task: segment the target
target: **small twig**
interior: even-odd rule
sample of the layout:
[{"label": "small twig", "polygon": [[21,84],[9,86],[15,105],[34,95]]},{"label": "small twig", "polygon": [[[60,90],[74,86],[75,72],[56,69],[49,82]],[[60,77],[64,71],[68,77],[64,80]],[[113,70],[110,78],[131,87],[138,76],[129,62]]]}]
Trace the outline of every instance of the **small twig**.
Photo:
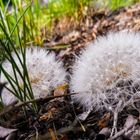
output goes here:
[{"label": "small twig", "polygon": [[73,105],[72,106],[73,112],[77,122],[79,123],[84,133],[86,130],[84,126],[80,120],[77,116]]},{"label": "small twig", "polygon": [[115,110],[114,115],[113,128],[112,129],[111,136],[112,136],[117,133],[117,128],[118,116],[118,111],[116,111]]},{"label": "small twig", "polygon": [[[64,127],[58,130],[57,131],[58,136],[59,135],[63,134],[62,135],[67,133],[71,132],[71,131],[75,133],[82,132],[83,132],[83,129],[80,127],[74,127],[73,123],[72,125],[68,126],[69,127]],[[44,140],[51,139],[50,134],[48,131],[47,133],[43,135],[39,135],[39,139]],[[34,137],[31,138],[34,140],[35,136],[34,134]]]},{"label": "small twig", "polygon": [[37,103],[42,101],[47,102],[53,99],[57,98],[70,96],[75,94],[77,93],[70,93],[72,94],[68,94],[57,96],[48,96],[44,98],[40,98],[31,100],[30,101],[22,102],[18,104],[12,105],[10,105],[5,108],[0,112],[0,116],[2,116],[9,112],[17,109],[23,106],[25,106],[29,104],[29,103],[33,103],[36,102]]},{"label": "small twig", "polygon": [[118,114],[120,111],[120,109],[122,105],[122,101],[120,100],[114,112],[114,117],[113,126],[111,134],[111,137],[117,133],[117,126],[118,118]]},{"label": "small twig", "polygon": [[126,132],[132,128],[130,126],[129,128],[125,128],[120,131],[110,138],[107,140],[113,140],[121,136]]},{"label": "small twig", "polygon": [[137,123],[137,119],[136,119],[132,116],[131,115],[129,116],[128,117],[125,123],[124,128],[117,133],[113,136],[108,139],[109,140],[113,140],[123,135],[134,127]]},{"label": "small twig", "polygon": [[36,140],[40,139],[39,138],[39,133],[37,128],[35,127],[37,126],[34,126],[36,133],[35,131],[36,135],[35,133]]}]

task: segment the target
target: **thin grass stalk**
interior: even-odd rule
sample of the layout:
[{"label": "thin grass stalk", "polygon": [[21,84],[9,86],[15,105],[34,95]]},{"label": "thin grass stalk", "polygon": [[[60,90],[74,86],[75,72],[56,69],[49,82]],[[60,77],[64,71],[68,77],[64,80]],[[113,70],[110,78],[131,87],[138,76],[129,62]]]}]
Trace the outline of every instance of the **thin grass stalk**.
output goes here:
[{"label": "thin grass stalk", "polygon": [[[12,57],[10,52],[7,48],[4,44],[4,43],[1,42],[2,46],[5,46],[4,48],[7,53],[10,57],[10,60],[9,57],[6,57],[8,61],[12,64],[13,70],[17,69],[19,74],[20,74],[21,78],[23,78],[23,77],[16,63],[15,63],[13,58]],[[8,46],[9,46],[9,45],[8,44]],[[13,67],[13,65],[14,65],[14,66]],[[23,66],[23,65],[22,64],[22,66]],[[14,71],[14,73],[15,73],[15,72]],[[16,77],[16,76],[15,75],[15,77]]]},{"label": "thin grass stalk", "polygon": [[[20,48],[22,49],[23,48],[22,53],[24,67],[23,68],[24,82],[25,84],[27,80],[27,82],[26,86],[28,84],[30,90],[29,95],[31,99],[34,99],[34,95],[32,89],[31,83],[30,82],[30,78],[29,77],[27,68],[26,63],[26,49],[27,48],[23,47]],[[37,111],[37,107],[36,103],[33,103],[34,110]],[[23,29],[24,33],[23,33],[25,36],[23,36],[26,37],[26,31],[25,33],[24,28],[26,26],[23,26]],[[24,84],[24,90],[26,94],[26,87]],[[25,24],[25,21],[23,21],[23,24]],[[26,38],[23,40],[25,41],[26,39]]]},{"label": "thin grass stalk", "polygon": [[[20,86],[15,72],[14,71],[14,76],[16,80],[19,90],[20,98],[23,100],[21,101],[26,101],[26,94],[25,96],[26,92],[24,92],[22,93],[19,86]],[[20,38],[19,31],[20,33],[19,29],[18,24],[16,26],[16,29],[18,30],[16,30],[18,38],[19,44],[22,52],[21,38],[20,40]],[[17,13],[15,4],[13,5],[14,9],[15,12],[14,12],[16,23],[17,23],[19,23],[17,19]],[[24,74],[23,77],[24,79]],[[20,20],[19,19],[19,21],[20,21]],[[22,55],[22,57],[23,57],[23,56]],[[24,63],[24,62],[23,61],[23,63]],[[24,67],[24,64],[23,65]],[[24,85],[24,84],[23,83],[23,85]],[[23,91],[24,91],[24,90],[23,89]]]},{"label": "thin grass stalk", "polygon": [[[11,39],[7,33],[4,27],[3,26],[5,25],[2,26],[0,22],[0,26],[5,35],[7,40],[5,44],[7,44],[4,46],[8,45],[9,42],[10,44],[10,45],[14,51],[21,65],[22,65],[22,63],[21,58],[20,58],[16,49],[14,46],[15,44],[14,45]],[[1,17],[1,13],[0,15]]]},{"label": "thin grass stalk", "polygon": [[[1,69],[3,73],[9,77],[9,81],[10,79],[13,84],[13,81],[16,86],[17,84],[17,79],[16,81],[7,73],[5,69],[4,70],[2,66],[1,65]],[[20,90],[22,90],[19,85],[18,85]],[[17,90],[16,89],[16,91],[17,91]]]},{"label": "thin grass stalk", "polygon": [[11,79],[8,73],[4,70],[2,66],[0,66],[1,69],[9,83],[13,89],[15,93],[13,94],[18,98],[20,98],[16,88],[15,87],[15,86],[11,80]]},{"label": "thin grass stalk", "polygon": [[[11,80],[12,84],[14,81],[14,84],[18,86],[19,92],[24,90],[21,90],[23,89],[19,87],[21,86],[17,83],[19,83],[17,77],[15,73],[16,73],[15,68],[14,70],[14,66],[12,66],[14,73],[15,80],[7,73],[5,69],[4,70],[1,64],[1,69],[3,73],[7,76],[8,76],[9,80],[10,80]],[[11,61],[11,63],[12,63],[12,62]],[[10,82],[11,81],[9,81],[9,82]],[[16,89],[16,91],[17,91],[17,90]],[[19,95],[19,97],[20,97],[20,96]]]},{"label": "thin grass stalk", "polygon": [[[20,75],[20,76],[22,76],[21,72],[20,71],[12,56],[11,56],[10,50],[8,50],[4,43],[0,40],[1,45],[3,46],[7,54],[8,54],[8,56],[5,55],[5,57],[11,63],[11,65],[14,65],[12,67],[14,67],[14,69],[16,69]],[[8,56],[10,56],[8,57]],[[9,57],[10,57],[10,58]]]},{"label": "thin grass stalk", "polygon": [[[18,37],[21,49],[23,60],[24,58],[23,62],[24,60],[23,64],[22,62],[11,40],[11,38],[10,38],[12,35],[15,29],[17,29],[17,31],[19,34],[18,30],[19,32],[18,26],[18,22],[21,20],[19,20],[15,22],[17,23],[16,24],[13,29],[10,35],[10,37],[8,35],[6,31],[4,29],[0,23],[2,30],[3,28],[3,32],[4,32],[7,39],[8,39],[6,43],[6,45],[10,46],[8,45],[12,46],[12,48],[15,52],[23,68],[24,73],[23,76],[18,68],[18,66],[14,63],[12,63],[13,71],[14,71],[14,75],[19,91],[22,91],[19,84],[18,81],[16,74],[16,71],[15,70],[16,68],[19,73],[23,81],[24,85],[24,89],[23,91],[26,92],[26,87],[25,89],[26,85],[28,87],[28,85],[30,85],[28,89],[30,94],[30,98],[33,99],[34,99],[33,93],[32,91],[31,84],[28,83],[30,83],[29,76],[27,75],[27,84],[26,81],[26,75],[27,73],[28,75],[27,68],[25,67],[26,65],[26,61],[25,54],[26,56],[25,48],[23,52],[21,42],[20,35],[18,34]],[[5,74],[8,79],[8,80],[16,93],[16,89],[15,89],[13,84],[12,83],[10,78],[6,75],[6,70],[5,72],[3,68],[2,70]],[[6,49],[7,53],[10,56],[6,56],[9,58],[9,57],[11,58],[10,54],[8,49],[4,44],[4,49]],[[18,19],[22,19],[22,17],[25,13],[27,11],[24,11],[23,15]],[[21,96],[20,97],[20,98],[23,102],[23,97]],[[11,62],[13,59],[10,60],[11,59],[7,59]],[[16,18],[17,20],[17,15],[16,14]],[[14,83],[16,82],[13,79]],[[3,24],[4,26],[4,23]],[[24,99],[25,101],[25,98]]]},{"label": "thin grass stalk", "polygon": [[[19,32],[19,28],[17,23],[17,30],[18,38],[21,50],[23,61],[23,74],[24,72],[23,76],[24,74],[23,79],[24,79],[23,82],[26,83],[26,79],[27,77],[27,82],[26,86],[29,85],[30,92],[29,93],[31,99],[34,99],[34,97],[30,82],[27,70],[26,63],[26,48],[22,46],[20,37]],[[17,15],[15,11],[15,15],[16,19],[17,20]],[[17,22],[19,21],[17,21],[15,21]]]},{"label": "thin grass stalk", "polygon": [[[25,23],[25,17],[23,16],[23,36],[25,37],[23,39],[24,39],[24,47],[26,45],[26,31],[24,27],[26,26],[26,23]],[[25,76],[25,70],[23,72],[24,81],[26,80],[26,76]],[[26,58],[25,57],[23,59],[23,63],[26,64]],[[23,89],[24,89],[24,93],[26,93],[26,86],[24,85]],[[23,56],[25,56],[26,55],[26,52],[25,51]],[[26,51],[26,50],[25,50]]]},{"label": "thin grass stalk", "polygon": [[10,34],[9,37],[11,37],[15,30],[18,24],[23,17],[27,11],[31,6],[31,3],[30,3],[25,10],[21,15],[19,18],[18,20],[17,18],[17,21]]},{"label": "thin grass stalk", "polygon": [[9,26],[8,26],[6,21],[4,17],[5,17],[3,12],[1,8],[0,9],[0,13],[1,21],[4,26],[4,27],[8,33],[9,34],[10,33],[9,28]]},{"label": "thin grass stalk", "polygon": [[[16,32],[18,40],[19,44],[19,45],[22,51],[22,45],[20,37],[20,33],[19,35],[20,32],[18,24],[19,23],[17,18],[17,14],[16,7],[14,4],[13,8],[14,6],[14,10],[15,12],[14,13],[16,24],[17,22],[16,26],[16,30],[17,34]],[[21,19],[22,19],[22,18],[21,17]],[[20,20],[19,19],[19,21],[20,21]]]},{"label": "thin grass stalk", "polygon": [[[30,78],[29,77],[27,68],[26,63],[26,49],[24,46],[22,53],[24,67],[23,68],[23,76],[25,78],[21,80],[23,80],[23,83],[27,83],[22,85],[24,86],[24,92],[26,95],[26,97],[31,97],[30,98],[30,99],[34,99],[34,95],[32,89],[31,83],[30,82]],[[38,109],[36,103],[34,102],[32,103],[33,107],[33,108],[35,112],[36,113]],[[26,90],[28,86],[28,89],[29,87],[30,92],[28,92],[28,94],[26,94],[28,90]],[[27,95],[29,94],[29,96]]]},{"label": "thin grass stalk", "polygon": [[2,10],[5,8],[3,1],[1,0],[0,2],[0,6]]},{"label": "thin grass stalk", "polygon": [[[7,59],[10,60],[11,63],[13,65],[14,64],[15,68],[22,79],[24,78],[21,72],[11,55],[10,50],[9,51],[3,42],[3,46],[8,55],[9,55],[10,59]],[[14,52],[16,51],[16,56],[17,56],[17,58],[19,58],[19,60],[23,68],[24,67],[20,57],[19,56],[17,50],[15,49],[15,47],[11,47],[14,48],[15,51]],[[30,93],[30,89],[29,89],[28,85],[25,81],[25,84],[27,86],[28,92]],[[7,34],[6,34],[7,35],[6,38],[10,39]],[[5,30],[3,29],[5,33],[6,33]],[[1,23],[0,25],[2,29]],[[11,40],[10,41],[11,42]],[[1,43],[2,44],[2,43]],[[7,44],[8,45],[8,44]],[[11,60],[10,59],[11,59]]]},{"label": "thin grass stalk", "polygon": [[[16,70],[13,64],[12,63],[14,62],[11,62],[14,75],[16,86],[17,84],[17,88],[19,93],[18,93],[21,101],[24,101],[24,96],[21,89],[20,84],[18,80]],[[17,34],[19,39],[19,29],[18,31],[19,27],[18,29],[18,23],[17,26]],[[15,11],[15,18],[17,22],[16,8]],[[20,38],[19,41],[19,42],[21,46]],[[10,48],[9,49],[10,51]],[[11,54],[10,53],[10,55],[11,55]]]},{"label": "thin grass stalk", "polygon": [[8,0],[8,1],[5,7],[4,8],[4,15],[6,18],[6,13],[8,10],[9,5],[11,0]]}]

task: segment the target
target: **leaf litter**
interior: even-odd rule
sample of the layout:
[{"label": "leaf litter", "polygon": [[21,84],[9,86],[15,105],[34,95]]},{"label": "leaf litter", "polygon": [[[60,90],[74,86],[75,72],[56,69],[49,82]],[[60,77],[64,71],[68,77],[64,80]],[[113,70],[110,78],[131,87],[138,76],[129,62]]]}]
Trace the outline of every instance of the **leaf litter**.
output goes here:
[{"label": "leaf litter", "polygon": [[[13,110],[12,109],[5,112],[1,115],[3,121],[1,122],[0,135],[1,138],[6,137],[11,134],[16,132],[16,138],[12,138],[22,140],[22,139],[31,140],[37,139],[42,140],[78,140],[103,140],[108,139],[112,125],[113,121],[113,113],[104,111],[96,112],[89,112],[88,116],[83,120],[81,122],[77,116],[83,112],[81,107],[77,104],[73,104],[69,96],[67,96],[70,93],[67,85],[63,85],[55,89],[52,93],[53,97],[65,94],[66,96],[52,99],[46,101],[40,99],[37,103],[39,107],[39,111],[36,115],[27,109],[26,116],[24,116],[24,112],[17,108]],[[57,57],[64,62],[64,66],[68,72],[72,73],[72,67],[75,61],[75,56],[81,54],[81,50],[89,43],[100,35],[104,35],[110,31],[119,31],[125,29],[130,29],[134,31],[140,31],[140,3],[132,6],[124,8],[119,9],[114,11],[100,11],[94,12],[83,19],[80,23],[75,25],[71,20],[71,25],[67,25],[66,28],[62,26],[65,25],[66,19],[60,24],[56,25],[54,38],[44,42],[44,46],[56,52]],[[135,104],[135,109],[130,107],[125,108],[123,112],[119,113],[118,126],[118,132],[108,140],[120,139],[137,140],[140,136],[139,129],[140,131],[139,103]],[[67,78],[70,79],[70,77]]]}]

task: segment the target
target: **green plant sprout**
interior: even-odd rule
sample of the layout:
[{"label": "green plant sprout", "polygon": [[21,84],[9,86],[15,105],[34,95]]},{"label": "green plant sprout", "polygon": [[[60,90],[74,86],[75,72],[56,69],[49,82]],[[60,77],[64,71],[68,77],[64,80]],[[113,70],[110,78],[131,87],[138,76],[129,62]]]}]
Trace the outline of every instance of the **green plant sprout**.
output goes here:
[{"label": "green plant sprout", "polygon": [[[26,101],[27,99],[29,100],[34,99],[34,97],[31,86],[27,69],[26,64],[26,49],[24,45],[26,43],[23,41],[27,40],[25,39],[22,40],[19,29],[19,25],[18,25],[21,19],[23,19],[24,19],[24,16],[27,10],[30,8],[31,4],[28,4],[19,18],[17,15],[17,11],[15,10],[14,9],[15,23],[12,29],[8,24],[8,19],[3,15],[5,14],[1,8],[0,15],[1,20],[0,25],[1,33],[3,33],[3,39],[0,39],[0,45],[4,52],[3,54],[5,59],[6,59],[11,63],[14,75],[14,78],[10,77],[12,76],[8,74],[6,70],[2,65],[2,62],[0,65],[1,72],[4,74],[10,84],[12,88],[12,90],[7,87],[6,88],[22,102]],[[13,51],[16,55],[19,60],[20,64],[21,62],[22,69],[19,69],[18,65],[15,62],[12,56],[11,51]],[[19,57],[16,47],[16,43],[18,42],[19,46],[18,46],[22,53],[22,57]],[[23,87],[21,87],[17,78],[17,75],[19,75],[23,82]],[[37,107],[35,103],[33,103],[33,108],[35,112],[37,111]],[[15,31],[17,36],[16,40],[13,40],[15,33]],[[26,32],[24,32],[23,33],[25,38],[26,36]],[[23,31],[24,31],[24,27],[26,26],[23,26]],[[23,20],[23,24],[24,24],[24,20]],[[7,5],[6,7],[8,7]],[[15,6],[14,8],[16,8]],[[9,2],[8,3],[9,5]]]}]

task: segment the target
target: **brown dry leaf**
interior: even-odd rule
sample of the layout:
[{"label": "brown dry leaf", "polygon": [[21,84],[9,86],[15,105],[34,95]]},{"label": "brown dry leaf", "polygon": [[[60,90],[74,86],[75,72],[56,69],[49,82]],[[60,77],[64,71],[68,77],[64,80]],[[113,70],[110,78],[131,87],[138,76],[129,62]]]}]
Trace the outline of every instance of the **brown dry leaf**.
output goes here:
[{"label": "brown dry leaf", "polygon": [[58,96],[67,94],[68,84],[66,83],[62,85],[61,85],[56,88],[54,92],[54,96]]},{"label": "brown dry leaf", "polygon": [[52,46],[50,49],[54,50],[65,49],[69,48],[70,46],[71,45],[59,44],[58,45]]},{"label": "brown dry leaf", "polygon": [[51,140],[57,140],[57,138],[54,132],[51,128],[49,128],[49,132],[51,136]]},{"label": "brown dry leaf", "polygon": [[103,117],[102,116],[101,120],[98,121],[98,126],[101,128],[103,128],[107,127],[108,121],[110,120],[111,116],[111,114],[109,113],[105,113]]},{"label": "brown dry leaf", "polygon": [[81,37],[81,33],[78,31],[75,30],[71,32],[64,36],[63,35],[62,42],[66,44],[69,42],[72,42],[77,40],[77,39]]},{"label": "brown dry leaf", "polygon": [[52,118],[52,112],[50,111],[44,114],[40,117],[40,120],[48,120]]},{"label": "brown dry leaf", "polygon": [[73,18],[68,16],[64,16],[64,17],[60,19],[62,20],[57,21],[53,28],[54,28],[54,31],[58,34],[59,32],[59,35],[64,35],[73,30],[75,30],[75,29],[77,26],[78,22],[75,22],[77,21]]},{"label": "brown dry leaf", "polygon": [[52,118],[53,118],[53,113],[54,115],[57,111],[57,109],[53,107],[54,108],[52,108],[46,113],[41,116],[40,115],[40,120],[46,120],[46,121]]},{"label": "brown dry leaf", "polygon": [[68,137],[65,135],[61,135],[61,139],[60,137],[59,140],[68,140]]}]

